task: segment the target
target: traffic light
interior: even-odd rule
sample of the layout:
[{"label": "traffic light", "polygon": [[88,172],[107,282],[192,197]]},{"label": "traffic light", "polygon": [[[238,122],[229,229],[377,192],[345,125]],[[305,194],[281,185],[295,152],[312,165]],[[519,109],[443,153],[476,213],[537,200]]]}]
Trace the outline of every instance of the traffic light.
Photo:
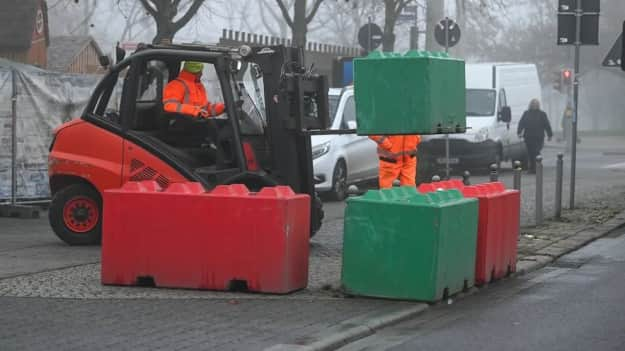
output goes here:
[{"label": "traffic light", "polygon": [[568,93],[570,88],[572,85],[572,71],[569,69],[563,69],[561,72],[561,90],[564,90],[565,93]]},{"label": "traffic light", "polygon": [[563,69],[565,70],[562,70],[562,79],[563,85],[570,85],[572,81],[572,74],[571,70],[567,69]]}]

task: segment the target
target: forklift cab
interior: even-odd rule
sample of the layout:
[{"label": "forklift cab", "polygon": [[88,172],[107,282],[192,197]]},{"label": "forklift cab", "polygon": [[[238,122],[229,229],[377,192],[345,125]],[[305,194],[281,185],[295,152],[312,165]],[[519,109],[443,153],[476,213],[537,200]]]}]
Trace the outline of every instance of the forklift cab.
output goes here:
[{"label": "forklift cab", "polygon": [[[165,189],[170,183],[191,181],[200,182],[207,191],[221,184],[244,184],[254,192],[266,186],[288,185],[297,193],[309,194],[311,199],[311,236],[320,228],[323,216],[322,205],[314,190],[310,136],[328,132],[327,80],[306,70],[303,63],[303,52],[299,49],[280,46],[236,48],[184,44],[180,45],[143,45],[132,55],[113,66],[96,88],[80,119],[69,122],[58,128],[50,148],[49,165],[50,185],[53,197],[50,209],[50,222],[57,236],[71,244],[99,243],[101,232],[101,193],[107,189],[116,188],[129,181],[154,180]],[[201,119],[163,111],[163,91],[168,83],[177,77],[184,61],[198,61],[204,63],[203,81],[209,102],[224,102],[226,112],[219,116]]]},{"label": "forklift cab", "polygon": [[[258,144],[265,132],[266,122],[262,113],[258,110],[257,103],[262,105],[265,101],[254,100],[246,89],[251,84],[243,82],[244,77],[252,76],[240,68],[253,69],[253,64],[244,64],[221,53],[160,49],[136,53],[116,66],[103,81],[102,95],[112,94],[105,113],[97,113],[103,108],[98,102],[106,99],[93,99],[93,117],[104,115],[109,123],[116,124],[123,136],[173,165],[187,178],[201,182],[209,189],[219,184],[234,183],[247,171],[260,171],[254,150],[249,143]],[[221,115],[204,119],[163,111],[163,91],[169,82],[176,79],[184,62],[189,60],[203,62],[204,68],[201,82],[206,89],[208,100],[212,102],[223,102],[227,110]],[[277,184],[268,177],[246,174],[252,189]],[[263,79],[256,74],[254,84],[258,84],[257,79]],[[258,147],[261,152],[266,148]]]}]

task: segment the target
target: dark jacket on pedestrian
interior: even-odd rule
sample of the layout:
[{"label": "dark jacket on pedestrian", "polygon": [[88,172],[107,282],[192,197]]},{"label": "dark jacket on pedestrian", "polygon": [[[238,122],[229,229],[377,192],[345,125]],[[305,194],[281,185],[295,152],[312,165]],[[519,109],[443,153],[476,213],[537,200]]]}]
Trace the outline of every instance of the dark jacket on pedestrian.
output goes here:
[{"label": "dark jacket on pedestrian", "polygon": [[524,112],[518,125],[517,134],[524,137],[525,139],[544,140],[545,132],[550,139],[553,135],[552,130],[546,113],[539,109],[531,109]]}]

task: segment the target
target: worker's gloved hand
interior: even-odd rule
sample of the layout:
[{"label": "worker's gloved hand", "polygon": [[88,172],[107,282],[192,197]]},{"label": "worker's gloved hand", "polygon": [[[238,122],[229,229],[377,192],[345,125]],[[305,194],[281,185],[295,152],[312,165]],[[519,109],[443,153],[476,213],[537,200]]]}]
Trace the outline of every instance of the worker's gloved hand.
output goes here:
[{"label": "worker's gloved hand", "polygon": [[211,116],[209,112],[205,109],[201,109],[198,114],[197,117],[200,118],[209,118]]},{"label": "worker's gloved hand", "polygon": [[215,103],[211,105],[213,112],[214,110],[214,116],[220,115],[224,113],[226,109],[224,103],[220,102],[216,103]]}]

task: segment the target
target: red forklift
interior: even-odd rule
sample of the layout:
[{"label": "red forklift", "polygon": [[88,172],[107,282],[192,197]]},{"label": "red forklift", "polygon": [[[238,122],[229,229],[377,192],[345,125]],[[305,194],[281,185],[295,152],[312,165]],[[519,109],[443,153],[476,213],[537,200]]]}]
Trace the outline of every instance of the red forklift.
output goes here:
[{"label": "red forklift", "polygon": [[[242,47],[238,48],[188,44],[152,45],[143,44],[128,58],[119,48],[117,61],[97,86],[81,117],[64,124],[55,130],[49,158],[49,177],[52,199],[49,214],[50,223],[57,236],[70,245],[98,244],[101,238],[102,222],[102,191],[120,187],[127,181],[155,180],[163,189],[175,182],[196,181],[209,190],[221,184],[245,184],[252,192],[266,186],[289,185],[295,192],[309,194],[311,198],[311,236],[320,229],[323,216],[322,205],[314,190],[310,136],[315,134],[346,133],[355,131],[328,131],[328,87],[326,77],[317,75],[306,69],[302,49],[281,46]],[[196,119],[173,113],[164,113],[162,99],[163,89],[168,82],[176,78],[184,61],[200,61],[209,71],[213,85],[207,89],[211,102],[223,101],[226,108],[223,115],[205,119]],[[128,211],[150,211],[146,209],[128,208]]]}]

